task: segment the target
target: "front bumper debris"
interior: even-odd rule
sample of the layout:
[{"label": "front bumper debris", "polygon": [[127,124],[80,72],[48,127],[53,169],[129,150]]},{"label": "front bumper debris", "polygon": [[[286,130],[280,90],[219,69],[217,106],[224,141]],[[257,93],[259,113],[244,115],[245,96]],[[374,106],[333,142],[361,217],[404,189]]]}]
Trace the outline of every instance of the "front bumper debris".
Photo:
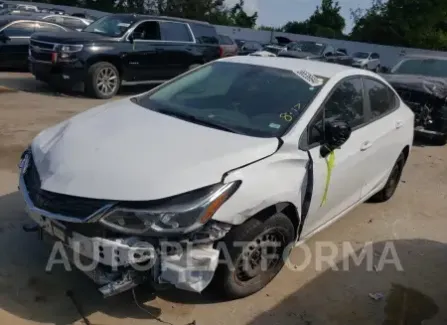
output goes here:
[{"label": "front bumper debris", "polygon": [[[130,289],[144,282],[149,282],[156,290],[167,285],[181,289],[196,292],[201,292],[210,284],[219,261],[219,251],[213,248],[214,242],[224,236],[231,229],[228,225],[220,227],[212,224],[193,235],[175,242],[167,242],[165,246],[161,240],[154,238],[123,237],[116,235],[112,237],[90,236],[73,230],[69,227],[70,223],[63,220],[59,214],[56,219],[53,212],[52,214],[35,207],[29,196],[22,172],[19,183],[19,189],[25,201],[25,209],[30,218],[36,223],[36,227],[45,237],[53,242],[61,242],[68,261],[100,286],[99,291],[106,297],[112,296]],[[176,247],[174,252],[162,248],[167,246]],[[69,215],[65,220],[70,220]]]}]

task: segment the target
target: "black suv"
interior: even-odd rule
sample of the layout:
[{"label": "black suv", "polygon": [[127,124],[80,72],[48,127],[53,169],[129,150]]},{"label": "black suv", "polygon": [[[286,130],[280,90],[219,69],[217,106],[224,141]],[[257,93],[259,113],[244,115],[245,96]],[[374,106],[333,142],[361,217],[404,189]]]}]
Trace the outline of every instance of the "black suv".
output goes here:
[{"label": "black suv", "polygon": [[105,99],[113,97],[118,91],[121,85],[152,84],[161,83],[201,64],[217,59],[222,55],[216,30],[212,25],[204,22],[158,16],[149,16],[125,14],[119,14],[102,17],[80,32],[58,33],[34,33],[30,41],[30,68],[36,79],[65,88],[70,88],[82,82],[86,93],[96,98]]}]

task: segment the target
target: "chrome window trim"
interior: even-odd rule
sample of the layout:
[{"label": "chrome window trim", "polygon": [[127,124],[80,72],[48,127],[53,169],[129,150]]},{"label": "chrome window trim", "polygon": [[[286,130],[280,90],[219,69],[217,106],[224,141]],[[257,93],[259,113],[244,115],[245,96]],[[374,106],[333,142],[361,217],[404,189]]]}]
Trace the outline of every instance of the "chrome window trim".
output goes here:
[{"label": "chrome window trim", "polygon": [[164,22],[182,24],[186,25],[192,38],[192,41],[180,41],[158,40],[133,40],[135,41],[145,43],[170,43],[191,44],[196,44],[196,39],[194,34],[189,24],[189,23],[182,22],[178,21],[163,20],[157,19],[148,19],[146,20],[142,20],[134,24],[125,34],[124,40],[130,42],[129,38],[136,28],[143,23],[150,22],[158,22],[159,24]]}]

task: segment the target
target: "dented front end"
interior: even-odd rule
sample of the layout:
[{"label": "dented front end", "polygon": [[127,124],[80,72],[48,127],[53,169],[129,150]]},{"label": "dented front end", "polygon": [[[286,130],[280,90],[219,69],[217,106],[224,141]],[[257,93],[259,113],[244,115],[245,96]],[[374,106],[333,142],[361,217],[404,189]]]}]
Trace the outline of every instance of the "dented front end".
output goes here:
[{"label": "dented front end", "polygon": [[48,192],[40,189],[38,175],[33,164],[30,152],[25,152],[20,164],[20,173],[19,188],[25,201],[27,213],[36,224],[35,229],[57,244],[53,246],[48,265],[58,256],[66,257],[69,262],[83,272],[97,284],[102,294],[106,297],[128,290],[144,282],[150,282],[155,290],[168,286],[174,286],[180,289],[198,292],[203,291],[211,282],[219,260],[219,250],[214,248],[214,243],[224,237],[232,226],[222,222],[211,220],[201,227],[192,231],[178,234],[169,233],[165,236],[154,236],[126,234],[101,222],[102,218],[111,212],[115,203],[102,200],[87,199]]}]

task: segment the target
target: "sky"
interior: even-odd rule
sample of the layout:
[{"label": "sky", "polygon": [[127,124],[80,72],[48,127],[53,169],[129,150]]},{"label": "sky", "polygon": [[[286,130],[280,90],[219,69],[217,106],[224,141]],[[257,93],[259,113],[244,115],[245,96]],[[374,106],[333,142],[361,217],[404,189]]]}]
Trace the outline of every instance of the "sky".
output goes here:
[{"label": "sky", "polygon": [[[245,0],[245,10],[250,13],[257,11],[259,17],[257,21],[257,25],[262,25],[279,27],[290,21],[302,21],[308,18],[314,11],[317,5],[321,4],[321,0]],[[349,32],[353,28],[353,23],[350,14],[350,9],[354,9],[358,8],[365,9],[371,7],[371,0],[338,0],[341,8],[341,15],[345,18],[346,24],[345,32]],[[238,2],[238,0],[226,0],[226,4],[231,5]]]}]

